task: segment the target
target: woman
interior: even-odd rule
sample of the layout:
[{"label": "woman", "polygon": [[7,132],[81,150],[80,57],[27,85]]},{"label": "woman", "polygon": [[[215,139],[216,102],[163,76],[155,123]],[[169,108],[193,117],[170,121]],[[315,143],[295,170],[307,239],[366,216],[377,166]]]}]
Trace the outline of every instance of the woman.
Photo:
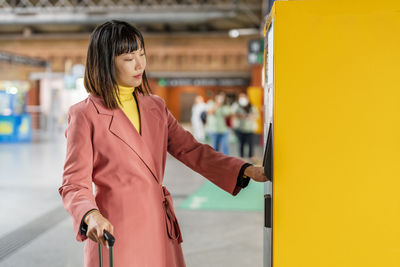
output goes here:
[{"label": "woman", "polygon": [[225,92],[220,92],[215,95],[214,100],[209,100],[207,103],[207,115],[206,128],[211,140],[211,145],[217,152],[222,150],[222,154],[229,155],[229,130],[228,126],[226,122],[227,117],[231,114],[230,106],[226,105],[225,100]]},{"label": "woman", "polygon": [[[106,245],[102,231],[106,230],[114,235],[116,240],[114,248],[116,266],[133,267],[180,267],[185,266],[181,247],[182,237],[172,204],[171,196],[168,191],[162,184],[167,151],[172,155],[232,195],[236,195],[248,182],[247,176],[259,181],[266,181],[262,167],[252,166],[239,159],[225,156],[215,151],[209,146],[197,142],[190,133],[182,128],[168,110],[163,100],[159,97],[151,94],[145,73],[146,59],[143,37],[138,30],[125,22],[111,21],[98,26],[92,33],[88,50],[84,82],[87,90],[90,94],[88,98],[74,105],[69,109],[68,126],[66,130],[67,148],[62,185],[59,189],[66,210],[71,214],[77,241],[86,241],[84,251],[84,266],[91,267],[98,266],[97,242]],[[92,182],[96,187],[93,195]],[[103,257],[109,257],[106,250]]]},{"label": "woman", "polygon": [[250,161],[254,154],[254,132],[257,126],[256,120],[259,116],[257,109],[250,103],[248,98],[245,93],[240,93],[238,98],[238,102],[233,105],[233,112],[235,119],[235,131],[237,134],[239,141],[239,145],[240,157],[244,158],[245,154],[244,152],[244,148],[247,143],[248,147],[248,157]]},{"label": "woman", "polygon": [[205,139],[205,135],[204,124],[202,118],[203,111],[204,112],[206,112],[206,105],[202,96],[199,95],[195,97],[195,101],[192,107],[191,122],[193,130],[193,134],[197,141],[204,143]]}]

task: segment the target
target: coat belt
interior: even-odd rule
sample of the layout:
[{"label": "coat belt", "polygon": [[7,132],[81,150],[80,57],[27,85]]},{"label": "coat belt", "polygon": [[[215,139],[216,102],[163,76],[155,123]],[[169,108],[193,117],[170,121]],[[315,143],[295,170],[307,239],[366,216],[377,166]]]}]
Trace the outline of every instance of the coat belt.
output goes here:
[{"label": "coat belt", "polygon": [[163,200],[166,216],[166,226],[168,235],[170,239],[177,240],[179,244],[183,241],[182,238],[180,228],[174,211],[171,194],[170,193],[166,188],[165,186],[162,186],[163,195],[164,199]]}]

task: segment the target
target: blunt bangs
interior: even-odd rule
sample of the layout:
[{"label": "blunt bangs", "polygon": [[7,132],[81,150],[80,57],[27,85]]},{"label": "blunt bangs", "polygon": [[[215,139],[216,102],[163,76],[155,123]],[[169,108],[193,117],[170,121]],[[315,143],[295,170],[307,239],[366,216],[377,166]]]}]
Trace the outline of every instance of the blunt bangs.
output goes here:
[{"label": "blunt bangs", "polygon": [[133,28],[131,27],[125,27],[118,29],[113,39],[114,53],[115,56],[118,56],[122,54],[131,53],[141,49],[145,50],[144,49],[144,43],[142,35]]}]

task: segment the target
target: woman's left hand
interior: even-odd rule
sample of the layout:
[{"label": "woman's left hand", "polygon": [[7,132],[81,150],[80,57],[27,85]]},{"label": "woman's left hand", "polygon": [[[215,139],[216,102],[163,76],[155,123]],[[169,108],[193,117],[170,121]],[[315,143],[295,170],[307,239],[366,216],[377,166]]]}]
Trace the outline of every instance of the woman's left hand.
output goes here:
[{"label": "woman's left hand", "polygon": [[265,182],[269,180],[265,175],[264,172],[264,167],[262,166],[249,166],[244,170],[244,174],[255,181],[260,182]]}]

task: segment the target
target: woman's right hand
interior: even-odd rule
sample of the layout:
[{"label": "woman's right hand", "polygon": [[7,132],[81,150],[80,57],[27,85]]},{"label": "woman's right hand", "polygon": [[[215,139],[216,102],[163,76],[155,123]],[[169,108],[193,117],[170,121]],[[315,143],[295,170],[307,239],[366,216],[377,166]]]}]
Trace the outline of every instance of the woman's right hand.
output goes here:
[{"label": "woman's right hand", "polygon": [[105,218],[104,218],[98,210],[95,211],[90,213],[84,218],[84,222],[86,223],[88,227],[87,232],[87,237],[91,239],[92,241],[97,242],[103,245],[104,246],[108,246],[107,242],[104,238],[103,234],[104,230],[106,230],[112,234],[113,234],[113,227],[111,223]]}]

